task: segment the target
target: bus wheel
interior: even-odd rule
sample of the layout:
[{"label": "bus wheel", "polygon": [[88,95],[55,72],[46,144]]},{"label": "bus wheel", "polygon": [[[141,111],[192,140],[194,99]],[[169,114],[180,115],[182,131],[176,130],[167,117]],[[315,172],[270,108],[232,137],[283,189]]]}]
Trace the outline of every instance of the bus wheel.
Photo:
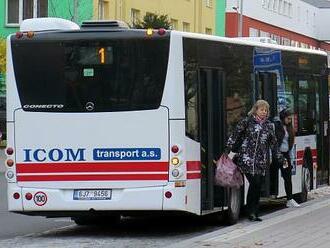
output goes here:
[{"label": "bus wheel", "polygon": [[227,193],[228,191],[227,197],[228,195],[227,203],[228,201],[227,219],[227,223],[230,225],[236,224],[239,218],[241,206],[241,189],[239,188],[228,188]]},{"label": "bus wheel", "polygon": [[310,169],[306,167],[303,167],[302,170],[302,192],[300,193],[299,202],[305,202],[307,201],[308,191],[310,190],[311,176]]}]

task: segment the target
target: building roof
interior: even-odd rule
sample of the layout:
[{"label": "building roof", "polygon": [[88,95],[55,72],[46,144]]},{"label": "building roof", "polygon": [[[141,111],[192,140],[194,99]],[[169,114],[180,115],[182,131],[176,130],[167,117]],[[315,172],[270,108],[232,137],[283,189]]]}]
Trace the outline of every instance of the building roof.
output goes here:
[{"label": "building roof", "polygon": [[330,8],[330,0],[302,0],[302,1],[312,5],[319,8]]}]

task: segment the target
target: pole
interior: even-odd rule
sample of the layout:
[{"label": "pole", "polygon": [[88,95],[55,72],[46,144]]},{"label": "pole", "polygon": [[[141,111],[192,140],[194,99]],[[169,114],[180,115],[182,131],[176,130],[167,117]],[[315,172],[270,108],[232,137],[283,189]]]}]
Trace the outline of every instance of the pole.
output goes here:
[{"label": "pole", "polygon": [[241,37],[243,36],[243,0],[240,0],[239,15],[239,25],[238,32],[238,36]]},{"label": "pole", "polygon": [[78,21],[78,0],[74,0],[74,4],[73,8],[74,6],[73,20],[76,24]]}]

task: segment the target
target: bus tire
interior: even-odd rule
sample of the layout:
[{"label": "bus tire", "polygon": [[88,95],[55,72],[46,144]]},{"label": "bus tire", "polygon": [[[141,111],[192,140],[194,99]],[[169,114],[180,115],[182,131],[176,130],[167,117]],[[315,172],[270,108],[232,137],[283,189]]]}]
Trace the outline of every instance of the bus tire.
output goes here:
[{"label": "bus tire", "polygon": [[241,193],[241,189],[239,188],[228,188],[227,191],[228,192],[227,195],[228,208],[226,218],[226,222],[230,225],[236,224],[239,219],[241,206],[242,200]]},{"label": "bus tire", "polygon": [[299,193],[299,197],[298,201],[301,203],[306,202],[308,198],[308,192],[310,189],[311,176],[310,169],[307,167],[303,167],[302,170],[302,190],[300,194]]}]

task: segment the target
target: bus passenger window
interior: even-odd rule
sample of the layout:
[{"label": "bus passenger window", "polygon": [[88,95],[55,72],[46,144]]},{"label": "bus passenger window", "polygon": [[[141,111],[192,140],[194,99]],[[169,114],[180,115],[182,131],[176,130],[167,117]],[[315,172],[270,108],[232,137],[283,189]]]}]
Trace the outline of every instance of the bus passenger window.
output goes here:
[{"label": "bus passenger window", "polygon": [[316,87],[315,83],[305,79],[300,79],[298,82],[298,112],[297,110],[298,116],[298,132],[302,135],[315,134],[316,130],[316,108],[317,96],[315,87]]},{"label": "bus passenger window", "polygon": [[198,68],[197,63],[193,62],[194,61],[190,61],[185,63],[185,97],[186,119],[186,135],[196,141],[200,140],[199,139],[198,122],[199,122],[198,117]]}]

